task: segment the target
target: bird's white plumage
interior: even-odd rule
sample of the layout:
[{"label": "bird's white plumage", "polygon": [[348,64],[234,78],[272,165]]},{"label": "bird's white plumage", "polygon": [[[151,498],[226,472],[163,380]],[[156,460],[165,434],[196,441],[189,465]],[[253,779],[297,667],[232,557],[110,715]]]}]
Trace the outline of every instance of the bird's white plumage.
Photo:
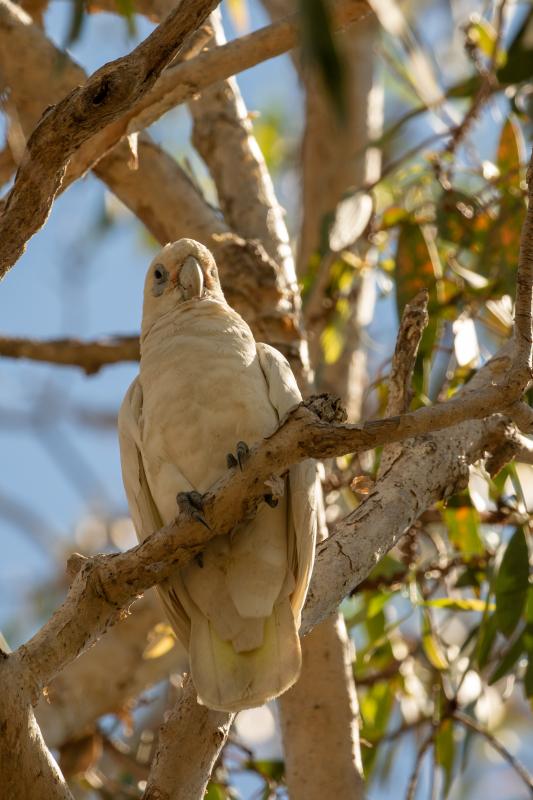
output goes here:
[{"label": "bird's white plumage", "polygon": [[[209,261],[205,271],[208,290],[204,297],[171,304],[167,296],[158,315],[159,287],[145,302],[140,374],[127,392],[119,414],[119,433],[124,483],[135,528],[140,540],[176,517],[176,493],[183,491],[205,492],[226,469],[226,457],[241,439],[251,444],[272,433],[281,417],[302,398],[287,361],[274,348],[256,343],[248,326],[216,289],[209,295],[209,277],[214,275]],[[211,707],[233,711],[263,703],[288,688],[298,677],[301,659],[298,630],[313,563],[317,524],[315,464],[309,461],[292,467],[286,479],[286,492],[275,509],[263,504],[253,520],[240,525],[228,536],[216,536],[198,558],[158,588],[180,641],[189,649],[192,675],[200,701]],[[174,250],[164,263],[171,269]]]}]

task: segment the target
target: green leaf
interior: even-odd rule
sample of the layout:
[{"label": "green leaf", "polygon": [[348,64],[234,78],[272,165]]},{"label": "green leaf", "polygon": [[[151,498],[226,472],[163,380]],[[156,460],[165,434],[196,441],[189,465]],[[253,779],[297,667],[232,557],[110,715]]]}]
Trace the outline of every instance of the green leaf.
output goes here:
[{"label": "green leaf", "polygon": [[467,555],[482,555],[485,551],[485,546],[480,534],[479,521],[479,513],[475,508],[466,506],[455,508],[450,506],[444,510],[444,517],[450,541],[458,551]]},{"label": "green leaf", "polygon": [[411,222],[401,224],[395,260],[396,296],[398,314],[400,318],[407,303],[415,297],[421,289],[426,288],[434,297],[436,284],[436,271],[423,230],[419,225]]},{"label": "green leaf", "polygon": [[481,669],[485,666],[489,659],[491,651],[497,632],[495,613],[484,619],[480,626],[476,645],[477,657],[477,662],[480,669]]},{"label": "green leaf", "polygon": [[506,62],[497,72],[497,78],[499,82],[504,85],[518,83],[531,78],[533,74],[533,8],[525,18],[523,23],[508,48]]},{"label": "green leaf", "polygon": [[378,592],[373,593],[365,592],[363,598],[363,604],[361,609],[352,616],[346,619],[346,624],[349,628],[371,619],[380,613],[393,594],[389,592]]},{"label": "green leaf", "polygon": [[70,17],[69,26],[65,42],[65,47],[70,47],[79,39],[86,19],[86,4],[85,0],[72,0],[72,8]]},{"label": "green leaf", "polygon": [[407,219],[408,215],[407,211],[403,208],[399,206],[391,206],[383,212],[381,219],[380,229],[384,230],[396,227]]},{"label": "green leaf", "polygon": [[228,796],[225,787],[221,784],[213,782],[209,782],[206,792],[204,796],[204,800],[227,800]]},{"label": "green leaf", "polygon": [[278,782],[282,780],[284,776],[284,761],[279,759],[263,760],[252,759],[246,762],[246,769],[254,771],[266,778]]},{"label": "green leaf", "polygon": [[522,634],[507,650],[492,673],[489,679],[489,685],[493,684],[510,672],[510,671],[519,659],[525,648],[525,643]]},{"label": "green leaf", "polygon": [[468,26],[467,34],[470,42],[476,46],[487,58],[491,59],[496,39],[496,32],[493,26],[485,20],[481,19],[477,19]]},{"label": "green leaf", "polygon": [[527,599],[529,574],[528,549],[526,539],[522,528],[518,528],[513,535],[506,548],[495,582],[496,608],[495,617],[497,629],[508,636],[514,631],[522,614]]},{"label": "green leaf", "polygon": [[[386,730],[395,701],[394,692],[390,683],[381,681],[372,685],[366,692],[362,693],[359,698],[362,723],[362,737],[370,742],[380,739]],[[362,751],[365,775],[370,776],[378,748],[365,748]]]},{"label": "green leaf", "polygon": [[135,6],[133,0],[116,0],[117,8],[121,16],[123,16],[127,25],[128,34],[133,37],[136,33],[135,16]]},{"label": "green leaf", "polygon": [[[440,608],[445,608],[458,611],[480,612],[484,613],[486,609],[486,603],[484,600],[476,598],[450,598],[446,597],[424,601],[421,605]],[[489,604],[489,610],[494,610],[494,604]]]},{"label": "green leaf", "polygon": [[442,767],[445,775],[444,796],[446,798],[449,792],[453,775],[453,771],[455,752],[454,731],[453,722],[449,719],[445,719],[441,724],[438,731],[435,742],[437,763]]},{"label": "green leaf", "polygon": [[526,650],[528,657],[528,661],[526,671],[524,677],[524,689],[525,695],[528,699],[533,697],[533,623],[528,623],[523,636]]},{"label": "green leaf", "polygon": [[304,58],[316,65],[319,70],[335,110],[340,120],[344,121],[347,116],[347,103],[345,81],[345,70],[333,38],[329,11],[325,0],[299,0],[299,5],[302,22],[302,41]]},{"label": "green leaf", "polygon": [[432,666],[439,671],[448,669],[449,665],[446,658],[443,650],[438,640],[433,633],[431,626],[430,618],[428,613],[424,611],[422,625],[422,644],[425,655]]},{"label": "green leaf", "polygon": [[525,613],[526,623],[533,623],[533,585],[530,585],[528,591],[526,603]]}]

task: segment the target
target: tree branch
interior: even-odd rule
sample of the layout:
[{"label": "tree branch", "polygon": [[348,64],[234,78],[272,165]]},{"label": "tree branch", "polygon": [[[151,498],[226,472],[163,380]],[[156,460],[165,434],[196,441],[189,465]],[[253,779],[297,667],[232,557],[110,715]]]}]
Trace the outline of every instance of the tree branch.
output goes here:
[{"label": "tree branch", "polygon": [[97,373],[103,366],[126,361],[139,361],[139,336],[112,337],[90,342],[86,342],[75,339],[61,339],[42,341],[30,339],[5,337],[0,337],[0,356],[16,359],[27,359],[64,365],[81,367],[88,375]]},{"label": "tree branch", "polygon": [[55,106],[45,113],[27,143],[27,149],[17,173],[14,186],[7,199],[0,221],[0,278],[7,272],[21,255],[28,240],[45,222],[56,194],[61,186],[69,159],[82,144],[123,114],[151,88],[162,70],[174,56],[186,37],[199,27],[220,0],[182,0],[179,6],[170,13],[164,22],[129,54],[105,65],[92,75],[84,85],[75,89]]},{"label": "tree branch", "polygon": [[[405,307],[400,324],[388,382],[388,395],[386,411],[386,416],[391,416],[402,413],[408,410],[412,397],[412,378],[418,349],[424,330],[427,326],[429,319],[427,309],[429,296],[427,290],[423,290]],[[378,475],[381,477],[391,465],[401,450],[401,445],[393,444],[383,449]]]},{"label": "tree branch", "polygon": [[[208,204],[176,161],[158,146],[145,133],[139,136],[137,168],[132,169],[130,147],[125,139],[96,165],[94,172],[147,227],[161,245],[189,235],[205,244],[215,255],[227,300],[249,323],[257,340],[270,342],[288,357],[296,375],[302,373],[302,358],[298,342],[300,334],[294,311],[298,287],[288,285],[278,279],[278,267],[257,241],[247,241],[232,233],[217,211]],[[31,130],[47,102],[55,102],[85,78],[83,70],[55,47],[19,8],[6,0],[0,0],[0,73],[9,87],[17,113],[26,133]]]},{"label": "tree branch", "polygon": [[533,789],[533,777],[518,759],[510,753],[498,739],[493,736],[491,732],[483,728],[474,720],[460,711],[455,711],[451,717],[465,727],[473,731],[483,737],[491,746],[495,750],[505,759],[519,776],[531,792]]},{"label": "tree branch", "polygon": [[[70,166],[65,181],[67,185],[85,173],[100,158],[130,132],[142,130],[150,125],[175,106],[187,101],[210,86],[270,58],[280,55],[296,45],[299,31],[299,15],[295,14],[279,22],[261,29],[253,33],[201,54],[187,62],[168,69],[163,73],[153,90],[140,102],[134,105],[113,124],[109,125],[82,148]],[[333,20],[336,28],[342,28],[366,16],[369,12],[369,6],[364,2],[357,0],[338,0]]]},{"label": "tree branch", "polygon": [[41,698],[36,709],[36,716],[48,746],[58,748],[88,732],[92,731],[98,718],[109,713],[118,713],[127,708],[144,690],[168,677],[170,672],[182,672],[187,667],[188,659],[182,647],[178,642],[169,650],[156,657],[149,650],[152,644],[156,625],[163,620],[163,611],[154,593],[148,592],[143,599],[135,603],[131,611],[79,658],[71,662],[46,688],[46,696]]},{"label": "tree branch", "polygon": [[[216,186],[220,206],[226,220],[237,233],[247,239],[259,239],[270,256],[281,268],[281,277],[290,284],[297,282],[288,233],[267,167],[254,135],[248,112],[235,79],[229,78],[212,85],[188,103],[193,119],[192,142],[207,165]],[[224,46],[225,37],[219,10],[211,15],[212,34],[211,51]]]},{"label": "tree branch", "polygon": [[189,675],[184,681],[181,695],[170,712],[168,712],[160,729],[158,747],[151,769],[143,800],[193,800],[204,797],[207,784],[215,763],[226,741],[235,715],[212,710],[198,703],[195,689]]},{"label": "tree branch", "polygon": [[[295,407],[271,436],[252,448],[246,470],[225,474],[205,496],[204,515],[211,530],[180,515],[176,522],[163,528],[128,552],[88,559],[74,580],[65,603],[37,634],[13,656],[39,677],[35,687],[37,691],[116,619],[120,610],[139,593],[167,577],[177,568],[182,567],[201,550],[213,535],[226,533],[240,521],[253,515],[265,492],[264,486],[273,474],[281,474],[292,464],[307,458],[325,458],[368,449],[382,444],[409,438],[454,425],[466,420],[482,419],[511,404],[510,382],[496,381],[502,358],[495,358],[478,373],[457,399],[395,417],[353,425],[339,424],[340,409],[337,402],[326,396],[315,397]],[[332,597],[326,614],[316,615],[322,618],[330,613],[340,599],[337,580],[330,578]],[[332,544],[327,540],[319,549],[319,553],[332,549]],[[373,559],[374,548],[369,548],[367,558]],[[354,514],[367,507],[368,499]]]}]

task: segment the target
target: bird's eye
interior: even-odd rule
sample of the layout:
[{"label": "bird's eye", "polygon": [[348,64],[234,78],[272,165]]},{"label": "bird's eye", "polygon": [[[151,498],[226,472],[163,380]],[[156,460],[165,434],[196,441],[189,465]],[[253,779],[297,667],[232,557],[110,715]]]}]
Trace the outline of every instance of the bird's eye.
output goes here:
[{"label": "bird's eye", "polygon": [[164,293],[168,278],[168,272],[166,268],[161,264],[157,264],[154,269],[153,273],[153,277],[154,281],[152,288],[152,294],[155,296],[159,296]]}]

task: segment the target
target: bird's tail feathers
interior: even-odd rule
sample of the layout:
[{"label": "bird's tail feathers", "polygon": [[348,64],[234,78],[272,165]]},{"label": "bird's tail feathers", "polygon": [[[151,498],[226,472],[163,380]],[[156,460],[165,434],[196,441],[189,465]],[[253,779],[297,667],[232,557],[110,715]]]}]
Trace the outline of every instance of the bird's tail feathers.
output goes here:
[{"label": "bird's tail feathers", "polygon": [[237,653],[231,644],[222,640],[217,634],[209,620],[198,610],[191,619],[190,656],[192,677],[197,690],[199,702],[213,709],[232,712],[261,705],[287,690],[298,679],[301,667],[301,653],[299,637],[289,598],[285,595],[278,600],[271,615],[265,621],[263,644],[252,651]]}]

